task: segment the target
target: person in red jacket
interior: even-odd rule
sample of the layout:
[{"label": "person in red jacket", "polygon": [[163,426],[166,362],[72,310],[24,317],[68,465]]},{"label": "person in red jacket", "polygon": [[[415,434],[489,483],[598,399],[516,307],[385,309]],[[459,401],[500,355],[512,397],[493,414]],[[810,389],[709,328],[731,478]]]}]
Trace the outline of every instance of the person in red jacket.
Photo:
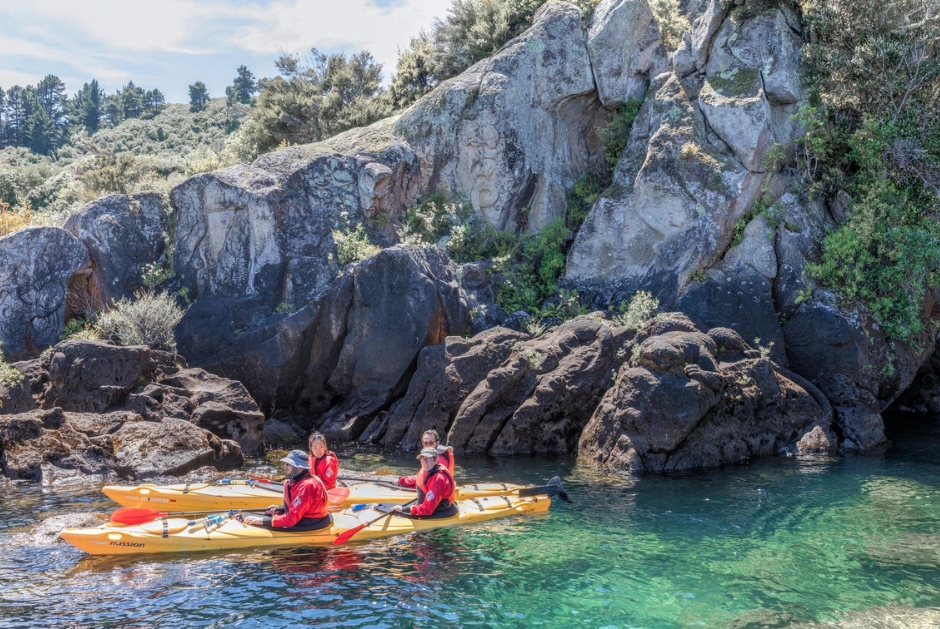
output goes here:
[{"label": "person in red jacket", "polygon": [[422,448],[435,448],[438,452],[438,459],[441,464],[448,469],[453,477],[455,473],[455,466],[453,448],[449,446],[444,446],[440,444],[440,437],[436,430],[431,429],[424,432],[422,436]]},{"label": "person in red jacket", "polygon": [[456,484],[449,470],[438,462],[438,452],[436,448],[429,447],[423,449],[417,457],[421,464],[421,469],[415,476],[399,477],[399,486],[416,488],[418,495],[416,504],[410,507],[394,506],[393,511],[410,517],[425,518],[441,518],[455,515],[459,512],[455,502],[455,496]]},{"label": "person in red jacket", "polygon": [[338,458],[336,454],[328,449],[326,440],[324,435],[319,432],[314,432],[309,436],[308,443],[312,473],[320,478],[327,490],[335,488],[338,474],[339,467]]},{"label": "person in red jacket", "polygon": [[280,506],[271,506],[264,517],[253,515],[240,515],[235,517],[244,523],[271,529],[298,531],[312,531],[330,527],[333,521],[328,509],[328,498],[327,491],[322,481],[310,472],[308,455],[300,450],[294,450],[280,460],[286,464],[286,471],[288,478],[284,483],[284,504]]}]

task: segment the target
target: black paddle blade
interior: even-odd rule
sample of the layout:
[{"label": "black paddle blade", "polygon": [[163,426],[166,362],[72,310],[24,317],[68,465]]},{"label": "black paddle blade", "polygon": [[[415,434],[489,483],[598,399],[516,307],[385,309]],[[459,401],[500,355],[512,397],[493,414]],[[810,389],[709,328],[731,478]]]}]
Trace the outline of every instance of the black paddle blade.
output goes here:
[{"label": "black paddle blade", "polygon": [[555,476],[551,479],[546,486],[529,487],[520,489],[518,493],[519,497],[526,497],[540,495],[546,495],[549,497],[557,497],[567,502],[571,502],[563,488],[560,477]]}]

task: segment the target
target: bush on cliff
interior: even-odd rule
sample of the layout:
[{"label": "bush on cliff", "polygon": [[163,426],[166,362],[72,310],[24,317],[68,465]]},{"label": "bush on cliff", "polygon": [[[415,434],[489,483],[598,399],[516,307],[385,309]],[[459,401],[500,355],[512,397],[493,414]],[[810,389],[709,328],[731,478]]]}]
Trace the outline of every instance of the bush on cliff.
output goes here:
[{"label": "bush on cliff", "polygon": [[101,315],[95,327],[103,338],[109,339],[120,345],[148,345],[155,348],[169,350],[175,348],[175,328],[182,318],[184,312],[177,304],[173,297],[165,293],[141,292],[132,300],[123,298],[116,303],[112,309]]},{"label": "bush on cliff", "polygon": [[891,338],[909,341],[923,330],[921,308],[926,289],[939,286],[940,257],[940,112],[935,105],[940,94],[940,4],[935,0],[813,0],[803,5],[811,42],[805,46],[806,80],[812,105],[801,110],[800,118],[807,130],[800,162],[811,194],[829,196],[845,190],[853,199],[848,219],[825,239],[822,260],[807,269],[810,274],[848,299],[866,302]]},{"label": "bush on cliff", "polygon": [[24,376],[19,370],[4,361],[2,343],[0,343],[0,387],[8,387],[16,384],[22,381]]}]

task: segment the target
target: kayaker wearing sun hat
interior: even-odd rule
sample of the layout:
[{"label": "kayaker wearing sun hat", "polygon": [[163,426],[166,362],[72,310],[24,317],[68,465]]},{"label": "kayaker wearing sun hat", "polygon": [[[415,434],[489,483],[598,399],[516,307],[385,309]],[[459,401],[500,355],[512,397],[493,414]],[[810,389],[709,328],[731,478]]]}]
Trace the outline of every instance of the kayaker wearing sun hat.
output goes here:
[{"label": "kayaker wearing sun hat", "polygon": [[284,484],[284,504],[280,506],[272,506],[266,512],[266,516],[238,515],[238,519],[247,524],[282,530],[311,531],[332,526],[332,518],[328,510],[328,500],[327,491],[322,481],[310,472],[308,455],[301,450],[292,450],[281,460],[285,465],[288,478]]},{"label": "kayaker wearing sun hat", "polygon": [[308,441],[308,448],[310,456],[311,466],[311,470],[313,474],[320,478],[327,490],[335,488],[337,479],[339,465],[337,455],[328,449],[325,436],[321,433],[317,431],[310,434]]},{"label": "kayaker wearing sun hat", "polygon": [[393,511],[414,517],[449,517],[458,513],[455,503],[455,492],[456,484],[452,475],[448,469],[439,463],[437,449],[433,447],[428,447],[421,450],[417,457],[421,464],[421,469],[416,476],[399,477],[399,485],[416,488],[418,493],[416,504],[410,507],[394,506]]}]

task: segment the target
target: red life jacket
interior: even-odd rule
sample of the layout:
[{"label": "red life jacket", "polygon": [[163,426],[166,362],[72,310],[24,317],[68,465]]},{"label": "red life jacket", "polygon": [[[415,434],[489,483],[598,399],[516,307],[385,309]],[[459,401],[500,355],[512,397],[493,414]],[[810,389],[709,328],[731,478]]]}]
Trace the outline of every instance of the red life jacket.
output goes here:
[{"label": "red life jacket", "polygon": [[284,506],[286,510],[285,514],[272,516],[272,526],[279,528],[287,528],[297,525],[303,519],[319,519],[328,515],[328,500],[327,491],[322,481],[308,470],[297,479],[287,481],[284,485]]},{"label": "red life jacket", "polygon": [[442,446],[438,446],[438,463],[443,466],[450,472],[451,476],[454,476],[455,472],[455,464],[453,450],[454,449]]},{"label": "red life jacket", "polygon": [[415,484],[418,495],[417,503],[410,508],[410,514],[418,516],[427,516],[439,511],[443,511],[449,509],[456,499],[456,484],[449,470],[439,464],[427,474],[422,468],[415,477]]},{"label": "red life jacket", "polygon": [[338,458],[335,453],[331,451],[327,451],[324,456],[316,459],[312,471],[323,483],[327,490],[335,488],[337,479],[339,465],[338,464]]}]

